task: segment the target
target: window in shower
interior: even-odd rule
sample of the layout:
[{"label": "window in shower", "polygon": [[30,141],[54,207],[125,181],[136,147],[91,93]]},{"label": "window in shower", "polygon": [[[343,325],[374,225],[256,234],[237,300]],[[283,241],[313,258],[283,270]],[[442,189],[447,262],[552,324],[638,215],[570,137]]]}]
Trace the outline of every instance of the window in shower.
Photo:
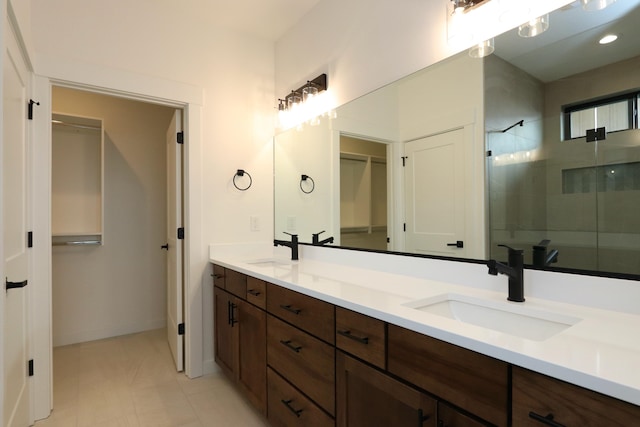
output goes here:
[{"label": "window in shower", "polygon": [[638,116],[637,116],[639,92],[633,92],[620,95],[616,95],[594,101],[589,101],[570,106],[564,108],[564,120],[563,139],[567,140],[585,137],[588,130],[604,127],[607,133],[631,129],[638,128]]}]

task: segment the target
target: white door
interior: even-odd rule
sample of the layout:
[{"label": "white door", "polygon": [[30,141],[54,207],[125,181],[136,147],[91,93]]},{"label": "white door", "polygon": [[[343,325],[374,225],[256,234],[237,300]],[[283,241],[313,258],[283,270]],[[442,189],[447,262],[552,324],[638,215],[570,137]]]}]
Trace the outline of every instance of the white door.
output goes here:
[{"label": "white door", "polygon": [[178,228],[182,227],[183,191],[182,158],[182,143],[177,143],[177,134],[182,131],[181,122],[181,112],[176,110],[169,126],[166,137],[167,167],[167,248],[168,255],[167,262],[167,328],[168,340],[174,359],[177,371],[184,371],[184,334],[179,330],[183,320],[183,239],[178,239]]},{"label": "white door", "polygon": [[3,54],[3,118],[2,163],[2,223],[5,277],[2,277],[7,290],[3,289],[0,292],[4,307],[2,311],[4,325],[3,366],[4,383],[3,414],[3,426],[9,427],[13,426],[20,427],[29,425],[30,409],[29,383],[27,367],[29,354],[28,315],[29,296],[28,291],[28,262],[27,235],[28,201],[27,192],[29,184],[27,158],[28,148],[27,133],[28,70],[10,23],[6,24],[5,30],[6,48]]},{"label": "white door", "polygon": [[465,257],[465,169],[464,152],[465,130],[461,128],[406,143],[405,151],[406,158],[405,169],[406,227],[406,252],[455,257]]}]

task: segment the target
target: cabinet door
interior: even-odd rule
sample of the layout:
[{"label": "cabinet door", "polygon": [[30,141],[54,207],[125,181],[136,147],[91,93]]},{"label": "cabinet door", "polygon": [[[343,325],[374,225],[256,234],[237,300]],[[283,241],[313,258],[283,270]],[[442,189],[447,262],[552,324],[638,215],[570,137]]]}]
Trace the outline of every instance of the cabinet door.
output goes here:
[{"label": "cabinet door", "polygon": [[547,425],[576,426],[627,426],[640,425],[640,407],[570,384],[530,371],[517,367],[513,367],[513,426],[522,426],[541,427]]},{"label": "cabinet door", "polygon": [[508,364],[493,358],[393,325],[388,325],[388,371],[443,399],[500,427],[507,426],[509,405]]},{"label": "cabinet door", "polygon": [[490,426],[490,424],[480,422],[460,412],[454,408],[442,402],[438,402],[438,427],[483,427]]},{"label": "cabinet door", "polygon": [[436,426],[436,401],[432,398],[411,387],[392,378],[380,371],[346,355],[338,350],[336,359],[337,393],[337,425],[342,427],[399,426]]},{"label": "cabinet door", "polygon": [[264,414],[266,414],[266,394],[267,390],[266,379],[266,312],[244,301],[238,301],[237,318],[238,316],[239,352],[238,382],[252,404]]},{"label": "cabinet door", "polygon": [[235,379],[237,375],[238,367],[238,346],[239,328],[237,325],[237,299],[222,289],[214,287],[214,354],[216,362],[226,374]]}]

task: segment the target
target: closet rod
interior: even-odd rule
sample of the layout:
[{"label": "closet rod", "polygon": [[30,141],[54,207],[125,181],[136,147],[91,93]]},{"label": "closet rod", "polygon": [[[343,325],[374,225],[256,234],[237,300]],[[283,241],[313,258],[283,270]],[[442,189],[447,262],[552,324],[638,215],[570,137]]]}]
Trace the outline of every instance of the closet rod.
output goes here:
[{"label": "closet rod", "polygon": [[97,240],[88,240],[86,241],[74,241],[54,242],[53,241],[52,246],[67,246],[92,245],[101,245],[102,243],[101,241]]},{"label": "closet rod", "polygon": [[52,124],[57,124],[65,126],[73,127],[82,129],[95,130],[101,130],[101,127],[97,126],[83,125],[72,123],[65,122],[60,120],[54,120],[56,119],[52,120]]}]

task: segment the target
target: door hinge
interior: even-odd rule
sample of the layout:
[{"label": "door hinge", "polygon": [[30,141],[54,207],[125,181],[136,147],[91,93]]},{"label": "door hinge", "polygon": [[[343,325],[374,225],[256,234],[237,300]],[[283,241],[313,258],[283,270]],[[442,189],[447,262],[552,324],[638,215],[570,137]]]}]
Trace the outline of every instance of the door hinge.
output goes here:
[{"label": "door hinge", "polygon": [[406,223],[403,223],[403,231],[406,232]]},{"label": "door hinge", "polygon": [[178,325],[178,335],[184,335],[185,333],[185,325],[186,324],[182,323]]},{"label": "door hinge", "polygon": [[31,358],[28,362],[28,376],[30,377],[34,376],[34,360],[32,359]]},{"label": "door hinge", "polygon": [[27,234],[27,246],[28,248],[32,248],[33,246],[33,233],[34,232],[30,231]]},{"label": "door hinge", "polygon": [[181,227],[177,229],[177,239],[184,239],[184,227]]},{"label": "door hinge", "polygon": [[29,120],[33,120],[33,105],[40,105],[40,103],[30,99],[28,105],[28,118]]},{"label": "door hinge", "polygon": [[492,157],[492,150],[487,150],[486,153],[486,157]]},{"label": "door hinge", "polygon": [[406,159],[409,157],[407,156],[403,156],[401,157],[402,161],[402,166],[405,167],[406,165]]},{"label": "door hinge", "polygon": [[176,140],[178,144],[183,144],[184,142],[184,132],[182,131],[178,132],[177,133],[177,138]]}]

